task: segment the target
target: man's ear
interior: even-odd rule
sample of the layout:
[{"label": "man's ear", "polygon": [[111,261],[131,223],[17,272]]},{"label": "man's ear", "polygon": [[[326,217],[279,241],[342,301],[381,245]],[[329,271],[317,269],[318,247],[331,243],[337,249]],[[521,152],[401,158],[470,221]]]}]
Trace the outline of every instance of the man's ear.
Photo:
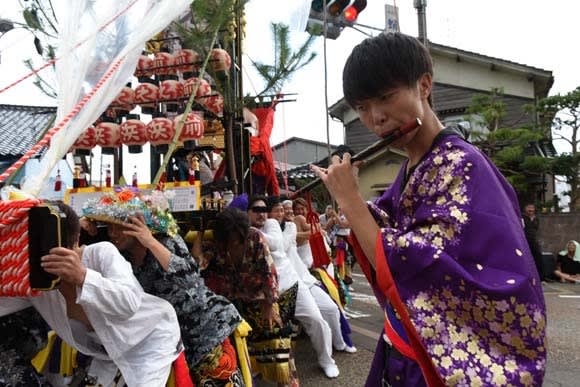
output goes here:
[{"label": "man's ear", "polygon": [[419,90],[420,94],[421,99],[427,99],[431,94],[433,83],[432,75],[428,73],[425,73],[419,78],[418,83]]}]

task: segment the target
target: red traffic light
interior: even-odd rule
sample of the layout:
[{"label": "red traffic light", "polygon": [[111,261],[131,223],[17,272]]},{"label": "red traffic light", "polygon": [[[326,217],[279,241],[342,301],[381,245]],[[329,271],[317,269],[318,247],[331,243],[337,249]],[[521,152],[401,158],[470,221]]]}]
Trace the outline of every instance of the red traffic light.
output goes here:
[{"label": "red traffic light", "polygon": [[343,16],[345,20],[346,21],[351,23],[355,22],[358,16],[358,11],[354,6],[350,6],[344,11]]}]

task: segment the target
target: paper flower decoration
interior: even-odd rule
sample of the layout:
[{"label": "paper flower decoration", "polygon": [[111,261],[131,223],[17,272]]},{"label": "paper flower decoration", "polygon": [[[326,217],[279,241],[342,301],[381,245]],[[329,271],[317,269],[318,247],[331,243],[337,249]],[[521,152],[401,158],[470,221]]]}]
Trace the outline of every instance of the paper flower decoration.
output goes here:
[{"label": "paper flower decoration", "polygon": [[114,192],[109,192],[97,199],[90,199],[83,205],[82,212],[83,216],[89,219],[102,222],[120,224],[127,223],[130,216],[142,215],[151,232],[155,234],[161,233],[173,236],[177,234],[178,230],[177,224],[170,211],[170,201],[173,197],[172,192],[153,191],[146,196],[133,187],[125,187],[123,188],[116,188]]}]

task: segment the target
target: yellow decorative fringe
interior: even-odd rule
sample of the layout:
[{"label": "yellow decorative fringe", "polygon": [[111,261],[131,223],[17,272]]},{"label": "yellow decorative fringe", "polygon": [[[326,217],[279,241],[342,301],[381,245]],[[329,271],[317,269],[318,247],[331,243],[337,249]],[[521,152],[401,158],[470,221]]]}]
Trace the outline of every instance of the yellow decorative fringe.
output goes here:
[{"label": "yellow decorative fringe", "polygon": [[[290,372],[289,358],[284,362],[276,362],[275,360],[271,362],[258,362],[255,356],[251,356],[251,363],[253,371],[261,374],[262,378],[266,380],[279,383],[287,384],[291,383]],[[291,338],[281,338],[279,339],[266,340],[258,342],[251,342],[251,348],[255,351],[259,351],[281,349],[286,349],[290,350],[291,346]]]}]

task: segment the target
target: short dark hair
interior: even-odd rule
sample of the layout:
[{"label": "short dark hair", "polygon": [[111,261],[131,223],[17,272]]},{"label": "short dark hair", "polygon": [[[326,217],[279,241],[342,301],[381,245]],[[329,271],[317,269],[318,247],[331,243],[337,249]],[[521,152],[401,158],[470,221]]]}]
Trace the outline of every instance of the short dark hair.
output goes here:
[{"label": "short dark hair", "polygon": [[231,207],[225,209],[216,216],[216,221],[214,227],[214,237],[216,242],[225,244],[231,240],[234,236],[238,237],[240,241],[247,239],[250,226],[250,222],[247,213],[244,212],[236,208]]},{"label": "short dark hair", "polygon": [[[354,48],[346,62],[343,72],[343,93],[346,101],[353,107],[358,103],[367,99],[379,97],[384,92],[401,86],[412,87],[426,73],[433,75],[432,59],[426,47],[416,38],[400,33],[384,33],[374,37],[365,39]],[[428,100],[431,106],[431,95]]]},{"label": "short dark hair", "polygon": [[61,201],[48,202],[57,206],[61,212],[65,215],[65,219],[61,223],[62,238],[61,242],[62,246],[70,249],[74,247],[78,242],[80,234],[80,225],[79,218],[75,211],[68,205]]},{"label": "short dark hair", "polygon": [[267,197],[263,195],[252,195],[248,200],[248,211],[252,207],[254,203],[258,201],[263,201],[267,206],[268,201]]},{"label": "short dark hair", "polygon": [[266,203],[268,212],[271,212],[274,207],[282,203],[280,197],[276,195],[272,196],[268,196],[267,199]]}]

